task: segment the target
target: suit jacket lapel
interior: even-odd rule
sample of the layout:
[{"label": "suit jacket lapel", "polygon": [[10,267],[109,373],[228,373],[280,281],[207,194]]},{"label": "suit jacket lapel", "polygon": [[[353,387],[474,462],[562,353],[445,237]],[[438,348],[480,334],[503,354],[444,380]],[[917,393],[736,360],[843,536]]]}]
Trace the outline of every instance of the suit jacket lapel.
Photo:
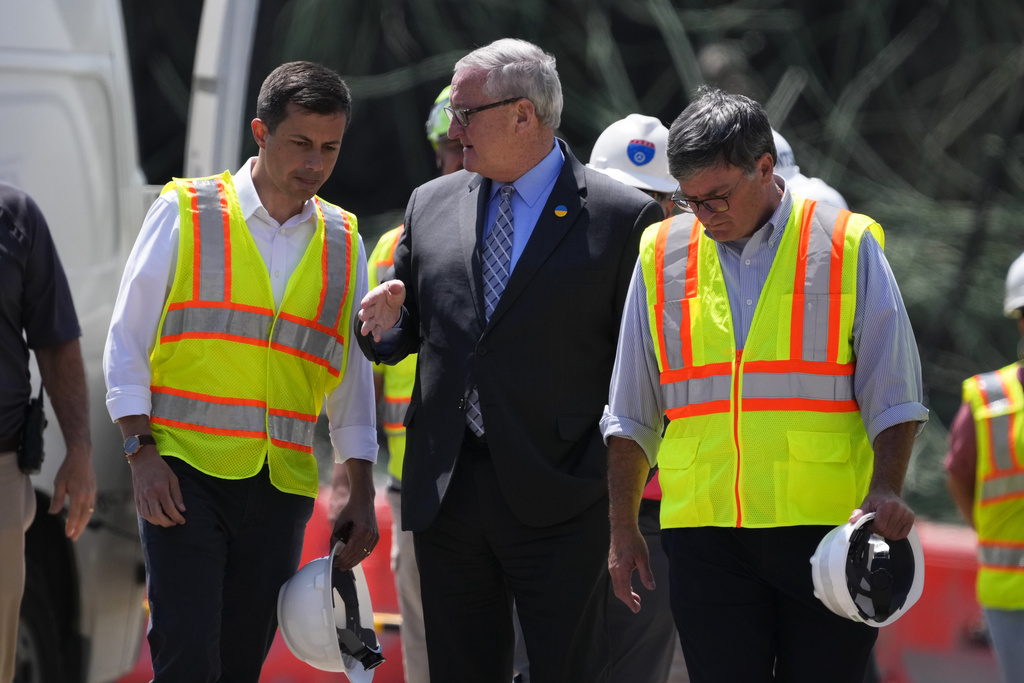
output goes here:
[{"label": "suit jacket lapel", "polygon": [[458,227],[457,231],[470,286],[471,299],[474,303],[481,328],[485,322],[485,314],[482,281],[482,263],[480,246],[482,242],[482,216],[486,216],[486,209],[490,185],[490,181],[478,175],[474,175],[469,184],[465,195],[461,199],[457,214]]},{"label": "suit jacket lapel", "polygon": [[495,324],[523,291],[575,222],[586,204],[585,193],[586,186],[582,166],[564,143],[558,140],[565,156],[565,161],[548,199],[540,215],[524,250],[510,276],[505,289],[488,325]]}]

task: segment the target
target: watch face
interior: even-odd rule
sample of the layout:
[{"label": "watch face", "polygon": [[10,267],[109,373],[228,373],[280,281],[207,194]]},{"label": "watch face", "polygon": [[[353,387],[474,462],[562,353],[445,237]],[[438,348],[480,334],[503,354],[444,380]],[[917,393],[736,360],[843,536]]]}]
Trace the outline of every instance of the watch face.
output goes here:
[{"label": "watch face", "polygon": [[126,454],[131,455],[137,452],[141,446],[140,442],[137,436],[130,436],[125,440],[124,445],[124,450]]}]

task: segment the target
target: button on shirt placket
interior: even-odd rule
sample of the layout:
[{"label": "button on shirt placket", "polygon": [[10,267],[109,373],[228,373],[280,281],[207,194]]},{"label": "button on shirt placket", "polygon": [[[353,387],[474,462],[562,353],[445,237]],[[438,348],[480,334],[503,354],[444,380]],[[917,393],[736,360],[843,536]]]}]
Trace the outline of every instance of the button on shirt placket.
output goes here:
[{"label": "button on shirt placket", "polygon": [[[513,185],[504,185],[500,190],[501,198],[495,223],[485,239],[482,251],[483,268],[482,272],[485,303],[485,314],[488,322],[495,309],[507,282],[510,272],[513,241],[513,216],[511,202],[515,189]],[[477,388],[475,385],[469,394],[466,415],[467,424],[477,436],[483,436],[484,429]]]}]

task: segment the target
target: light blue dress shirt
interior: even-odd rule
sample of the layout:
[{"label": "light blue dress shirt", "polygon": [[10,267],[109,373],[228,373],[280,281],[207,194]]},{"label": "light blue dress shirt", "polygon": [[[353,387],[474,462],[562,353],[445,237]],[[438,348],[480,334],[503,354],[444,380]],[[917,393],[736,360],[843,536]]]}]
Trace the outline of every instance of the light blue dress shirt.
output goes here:
[{"label": "light blue dress shirt", "polygon": [[[564,162],[564,156],[560,146],[556,141],[550,153],[531,169],[512,183],[516,191],[512,198],[513,228],[513,244],[509,273],[513,271],[529,239],[553,188]],[[500,202],[499,191],[505,183],[491,182],[490,197],[485,216],[483,238],[485,240],[495,222]]]},{"label": "light blue dress shirt", "polygon": [[[879,245],[869,232],[862,237],[858,257],[857,295],[853,329],[855,359],[854,390],[869,439],[873,442],[879,433],[896,424],[913,421],[925,424],[929,411],[924,407],[919,354],[914,336],[897,284]],[[643,448],[651,465],[655,464],[662,437],[664,415],[657,362],[647,311],[647,293],[639,258],[627,294],[608,401],[600,426],[604,437],[616,436],[631,439]],[[756,307],[792,210],[793,196],[778,175],[775,182],[784,189],[782,200],[770,220],[750,237],[716,245],[728,293],[737,349],[744,348]]]}]

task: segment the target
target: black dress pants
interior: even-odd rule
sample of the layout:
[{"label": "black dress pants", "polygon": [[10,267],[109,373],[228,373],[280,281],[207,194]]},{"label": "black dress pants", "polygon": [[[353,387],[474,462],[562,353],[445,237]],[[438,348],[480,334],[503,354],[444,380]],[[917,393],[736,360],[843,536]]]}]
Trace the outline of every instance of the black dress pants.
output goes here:
[{"label": "black dress pants", "polygon": [[531,683],[598,683],[605,680],[608,657],[606,611],[609,530],[607,497],[602,499],[576,517],[550,527],[531,527],[519,522],[505,501],[486,445],[466,440],[436,520],[426,530],[413,535],[420,575],[431,680],[440,682],[505,683],[511,682],[514,640],[511,601],[515,601],[529,658]]},{"label": "black dress pants", "polygon": [[838,616],[827,609],[813,594],[810,559],[820,539],[832,528],[821,525],[757,529],[704,527],[663,529],[662,538],[670,564],[670,600],[691,683],[861,683],[877,633],[876,628]]},{"label": "black dress pants", "polygon": [[147,589],[151,612],[147,635],[153,660],[155,683],[256,683],[277,629],[276,606],[279,589],[296,571],[301,554],[306,524],[312,515],[314,498],[281,492],[270,483],[267,465],[256,476],[238,480],[221,479],[200,472],[176,457],[165,458],[178,478],[185,506],[186,524],[165,528],[138,518],[147,568]]}]

